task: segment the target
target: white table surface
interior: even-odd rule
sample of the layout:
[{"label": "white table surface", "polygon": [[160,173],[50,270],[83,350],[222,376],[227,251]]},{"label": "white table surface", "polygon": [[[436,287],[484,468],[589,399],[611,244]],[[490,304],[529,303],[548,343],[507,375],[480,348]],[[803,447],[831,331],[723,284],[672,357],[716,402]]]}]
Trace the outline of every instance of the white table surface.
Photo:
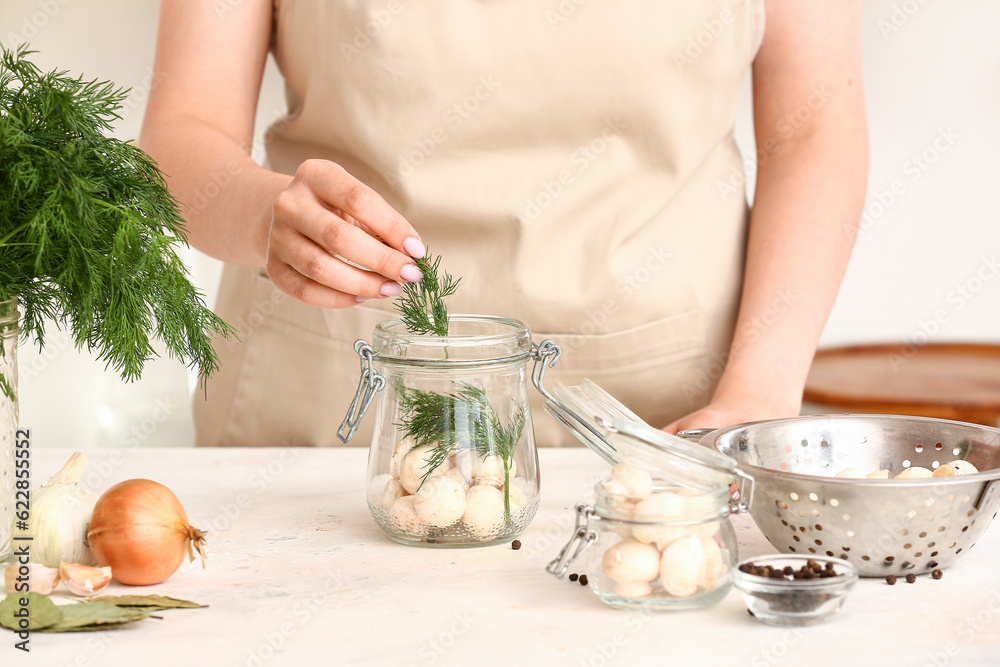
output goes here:
[{"label": "white table surface", "polygon": [[[542,506],[516,552],[506,545],[480,549],[443,550],[408,547],[391,542],[371,520],[363,495],[367,448],[338,449],[164,449],[92,450],[85,482],[99,491],[121,480],[143,476],[168,485],[182,501],[194,526],[208,530],[208,568],[188,563],[163,584],[139,589],[112,583],[106,593],[160,593],[210,605],[208,609],[162,611],[163,620],[149,619],[118,631],[71,634],[31,634],[31,654],[14,650],[15,634],[0,629],[0,665],[88,666],[151,665],[273,666],[278,665],[555,665],[603,667],[613,665],[934,665],[1000,665],[1000,527],[994,523],[975,546],[937,581],[924,576],[911,585],[864,578],[850,595],[840,615],[827,624],[801,629],[770,628],[748,616],[740,594],[734,590],[720,604],[703,611],[644,615],[610,609],[586,588],[548,575],[543,568],[568,539],[574,522],[573,505],[588,498],[592,482],[608,473],[604,463],[586,449],[541,450]],[[747,514],[734,519],[742,557],[773,551]],[[32,471],[35,482],[48,478],[68,457],[70,450],[34,449]]]}]

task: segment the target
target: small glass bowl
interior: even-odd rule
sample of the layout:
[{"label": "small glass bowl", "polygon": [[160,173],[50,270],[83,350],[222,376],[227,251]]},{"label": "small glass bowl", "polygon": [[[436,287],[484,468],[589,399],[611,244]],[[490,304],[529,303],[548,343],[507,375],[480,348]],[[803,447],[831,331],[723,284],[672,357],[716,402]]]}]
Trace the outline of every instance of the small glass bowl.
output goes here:
[{"label": "small glass bowl", "polygon": [[[733,570],[734,586],[742,592],[749,611],[759,620],[769,625],[780,626],[808,626],[826,621],[839,611],[849,590],[857,583],[859,576],[857,568],[846,560],[820,556],[794,555],[773,555],[743,559]],[[790,565],[796,572],[810,560],[814,560],[825,568],[827,563],[832,563],[834,571],[838,576],[810,579],[774,579],[746,573],[741,570],[743,565],[770,566],[778,571]]]}]

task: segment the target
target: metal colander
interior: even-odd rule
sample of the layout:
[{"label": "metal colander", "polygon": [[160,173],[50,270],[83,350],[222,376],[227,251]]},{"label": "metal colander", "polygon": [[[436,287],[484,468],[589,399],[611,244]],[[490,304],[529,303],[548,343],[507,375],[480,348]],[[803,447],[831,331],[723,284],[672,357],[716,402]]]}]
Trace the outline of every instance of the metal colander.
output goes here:
[{"label": "metal colander", "polygon": [[[930,418],[886,415],[823,415],[745,424],[709,432],[699,441],[737,460],[738,468],[753,478],[753,492],[749,499],[749,512],[765,536],[779,551],[844,557],[858,567],[862,576],[920,574],[946,567],[971,548],[988,526],[1000,504],[1000,430],[966,423]],[[895,480],[833,478],[839,471],[851,467],[864,471],[889,470],[890,479],[912,465],[932,469],[956,459],[966,459],[981,472],[964,476]]]}]

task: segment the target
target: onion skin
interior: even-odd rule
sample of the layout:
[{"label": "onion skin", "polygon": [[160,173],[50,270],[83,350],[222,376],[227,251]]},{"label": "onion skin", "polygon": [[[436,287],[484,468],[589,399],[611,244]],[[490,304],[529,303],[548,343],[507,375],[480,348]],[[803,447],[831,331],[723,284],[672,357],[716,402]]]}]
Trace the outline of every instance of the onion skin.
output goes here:
[{"label": "onion skin", "polygon": [[132,479],[112,486],[97,500],[87,535],[90,548],[99,565],[111,566],[114,580],[127,585],[152,585],[164,581],[177,571],[186,555],[194,561],[193,545],[202,556],[203,566],[205,557],[203,546],[206,533],[190,526],[184,508],[174,494],[166,487],[150,480]]}]

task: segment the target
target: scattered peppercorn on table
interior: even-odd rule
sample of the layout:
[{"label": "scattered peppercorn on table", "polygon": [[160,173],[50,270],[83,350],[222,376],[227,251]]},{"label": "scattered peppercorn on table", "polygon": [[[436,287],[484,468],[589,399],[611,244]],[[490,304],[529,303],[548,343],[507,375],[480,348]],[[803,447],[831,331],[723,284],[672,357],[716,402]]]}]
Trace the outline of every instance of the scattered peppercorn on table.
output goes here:
[{"label": "scattered peppercorn on table", "polygon": [[[132,588],[113,582],[104,594],[155,593],[194,601],[210,607],[169,614],[122,629],[91,633],[31,634],[30,655],[14,649],[16,634],[0,630],[0,664],[60,666],[171,665],[255,666],[274,665],[557,665],[602,667],[612,665],[931,665],[990,664],[1000,659],[1000,529],[995,522],[973,549],[937,580],[927,576],[890,586],[882,579],[862,579],[849,595],[841,613],[825,624],[801,628],[767,627],[748,615],[741,593],[733,589],[718,605],[699,611],[647,614],[619,611],[604,605],[578,578],[557,579],[544,571],[574,530],[574,505],[588,499],[595,482],[608,474],[608,466],[586,448],[539,450],[542,488],[540,512],[520,538],[521,548],[434,549],[404,546],[390,541],[374,522],[365,504],[366,448],[327,449],[143,449],[87,451],[91,463],[81,483],[98,492],[126,478],[148,478],[169,486],[183,502],[192,525],[207,532],[207,569],[189,562],[163,584]],[[733,517],[741,559],[774,552],[747,514]],[[32,452],[32,486],[48,478],[68,458],[71,450],[35,448]]]}]

